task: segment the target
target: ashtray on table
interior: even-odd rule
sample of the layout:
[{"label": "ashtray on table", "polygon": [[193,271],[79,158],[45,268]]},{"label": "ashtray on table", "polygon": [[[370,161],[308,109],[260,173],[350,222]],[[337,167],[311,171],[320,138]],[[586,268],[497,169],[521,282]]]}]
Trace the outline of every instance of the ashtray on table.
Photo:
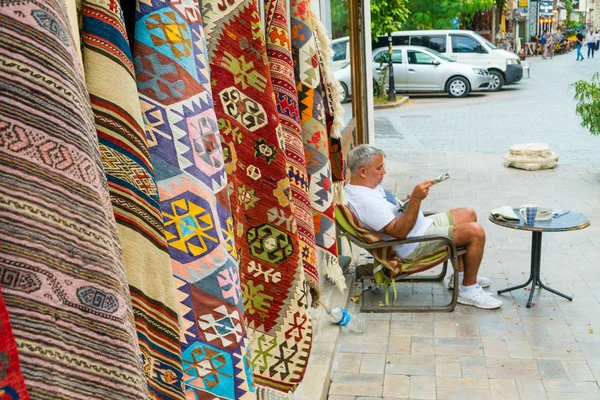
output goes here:
[{"label": "ashtray on table", "polygon": [[550,209],[538,209],[535,220],[539,222],[548,221],[552,219],[552,210]]}]

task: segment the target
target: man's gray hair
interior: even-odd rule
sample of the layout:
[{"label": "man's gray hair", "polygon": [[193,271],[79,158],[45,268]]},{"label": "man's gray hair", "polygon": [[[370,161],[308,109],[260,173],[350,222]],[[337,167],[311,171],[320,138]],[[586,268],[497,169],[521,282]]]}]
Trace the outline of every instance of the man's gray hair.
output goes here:
[{"label": "man's gray hair", "polygon": [[357,146],[350,151],[348,155],[348,166],[351,172],[356,172],[362,167],[368,167],[372,162],[375,156],[380,155],[385,158],[386,156],[384,151],[373,146],[368,144],[363,144],[358,146]]}]

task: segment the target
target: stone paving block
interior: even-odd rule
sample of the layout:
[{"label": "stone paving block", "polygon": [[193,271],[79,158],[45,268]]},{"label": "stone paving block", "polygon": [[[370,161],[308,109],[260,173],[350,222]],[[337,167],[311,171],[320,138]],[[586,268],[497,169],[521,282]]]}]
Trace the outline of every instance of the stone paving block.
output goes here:
[{"label": "stone paving block", "polygon": [[489,382],[491,395],[493,400],[520,400],[520,397],[517,388],[515,380],[511,379],[490,379]]},{"label": "stone paving block", "polygon": [[541,375],[541,379],[552,380],[558,380],[563,379],[567,381],[568,377],[560,360],[537,360],[538,369]]},{"label": "stone paving block", "polygon": [[433,335],[433,321],[397,321],[392,318],[391,325],[390,337],[401,336],[423,336],[428,337]]},{"label": "stone paving block", "polygon": [[386,354],[390,354],[409,355],[411,354],[412,340],[417,338],[405,337],[398,336],[389,338],[388,346],[387,349]]},{"label": "stone paving block", "polygon": [[453,321],[434,321],[434,337],[456,337],[457,333],[457,327],[458,323]]},{"label": "stone paving block", "polygon": [[582,393],[595,394],[600,397],[600,389],[596,382],[573,382],[562,380],[544,380],[542,381],[547,393]]},{"label": "stone paving block", "polygon": [[399,355],[390,355],[387,359],[385,374],[391,374],[410,375],[431,376],[435,376],[435,360],[433,356],[421,356]]},{"label": "stone paving block", "polygon": [[341,352],[357,353],[386,354],[388,342],[388,337],[376,337],[362,336],[356,335],[358,336],[343,336],[340,348]]},{"label": "stone paving block", "polygon": [[[598,400],[599,396],[596,394],[580,393],[575,394],[577,395],[572,395],[568,397],[571,398],[578,400]],[[548,399],[551,400],[564,400],[566,399],[568,394],[562,393],[548,393]]]},{"label": "stone paving block", "polygon": [[461,377],[462,375],[461,366],[459,357],[437,356],[436,359],[436,376],[441,377]]},{"label": "stone paving block", "polygon": [[411,355],[435,355],[435,350],[434,339],[430,337],[413,337],[411,340]]},{"label": "stone paving block", "polygon": [[410,399],[436,399],[436,378],[432,376],[410,376]]},{"label": "stone paving block", "polygon": [[517,379],[516,382],[519,394],[522,400],[546,400],[547,398],[546,392],[541,380],[527,380]]},{"label": "stone paving block", "polygon": [[372,337],[389,336],[390,328],[390,321],[386,320],[369,320],[367,327],[366,332],[361,335]]},{"label": "stone paving block", "polygon": [[481,389],[471,389],[441,388],[437,388],[437,400],[483,400],[492,399],[491,394],[489,390]]},{"label": "stone paving block", "polygon": [[453,388],[476,389],[489,389],[489,380],[486,378],[480,378],[466,377],[462,378],[446,377],[442,377],[438,376],[436,379],[436,384],[438,388]]},{"label": "stone paving block", "polygon": [[384,377],[384,381],[383,396],[393,398],[408,398],[409,396],[410,381],[409,376],[403,375],[390,375],[386,374]]},{"label": "stone paving block", "polygon": [[327,400],[355,400],[355,398],[354,396],[336,395],[329,395],[327,398]]},{"label": "stone paving block", "polygon": [[354,373],[338,372],[334,372],[332,379],[332,383],[349,383],[358,384],[383,385],[383,381],[384,377],[383,374],[376,374]]},{"label": "stone paving block", "polygon": [[533,352],[529,343],[525,340],[507,340],[506,343],[509,358],[520,359],[533,359],[534,357]]},{"label": "stone paving block", "polygon": [[383,374],[385,370],[386,360],[386,354],[363,354],[359,373],[364,374]]},{"label": "stone paving block", "polygon": [[343,395],[366,396],[374,396],[381,397],[383,389],[383,385],[371,384],[363,384],[341,383],[332,382],[329,389],[329,395]]},{"label": "stone paving block", "polygon": [[341,352],[338,356],[334,367],[336,372],[342,372],[357,373],[359,372],[363,354],[359,353],[355,353]]},{"label": "stone paving block", "polygon": [[562,364],[567,376],[570,381],[576,382],[595,381],[595,379],[586,361],[562,361]]},{"label": "stone paving block", "polygon": [[462,375],[463,377],[484,378],[488,378],[486,366],[486,361],[485,357],[461,357],[460,362]]},{"label": "stone paving block", "polygon": [[482,338],[482,343],[484,347],[484,355],[487,357],[503,357],[509,354],[507,346],[505,340],[501,339],[487,338]]}]

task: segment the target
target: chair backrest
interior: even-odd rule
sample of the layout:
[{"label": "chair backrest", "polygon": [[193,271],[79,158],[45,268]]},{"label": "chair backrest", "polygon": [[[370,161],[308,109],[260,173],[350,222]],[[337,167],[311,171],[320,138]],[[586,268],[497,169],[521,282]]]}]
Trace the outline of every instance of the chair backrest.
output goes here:
[{"label": "chair backrest", "polygon": [[381,242],[382,246],[375,249],[367,250],[372,254],[376,261],[384,266],[389,276],[393,278],[401,274],[406,275],[426,270],[446,260],[450,256],[449,247],[445,246],[416,260],[405,261],[397,257],[396,253],[393,247],[389,246],[385,246],[384,240],[376,233],[365,228],[347,205],[343,205],[339,204],[334,207],[336,222],[343,231],[351,235],[360,242],[371,244]]}]

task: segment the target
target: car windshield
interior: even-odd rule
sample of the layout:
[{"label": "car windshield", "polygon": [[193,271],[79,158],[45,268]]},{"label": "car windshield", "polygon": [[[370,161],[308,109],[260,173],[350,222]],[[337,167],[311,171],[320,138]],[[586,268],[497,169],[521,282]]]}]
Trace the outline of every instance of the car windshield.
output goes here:
[{"label": "car windshield", "polygon": [[427,51],[441,59],[448,62],[455,62],[455,60],[453,60],[450,58],[436,51],[431,49],[427,49]]},{"label": "car windshield", "polygon": [[481,41],[483,41],[489,48],[493,50],[497,49],[497,47],[493,45],[493,44],[483,37],[477,33],[475,32],[473,32],[474,36],[478,37]]}]

